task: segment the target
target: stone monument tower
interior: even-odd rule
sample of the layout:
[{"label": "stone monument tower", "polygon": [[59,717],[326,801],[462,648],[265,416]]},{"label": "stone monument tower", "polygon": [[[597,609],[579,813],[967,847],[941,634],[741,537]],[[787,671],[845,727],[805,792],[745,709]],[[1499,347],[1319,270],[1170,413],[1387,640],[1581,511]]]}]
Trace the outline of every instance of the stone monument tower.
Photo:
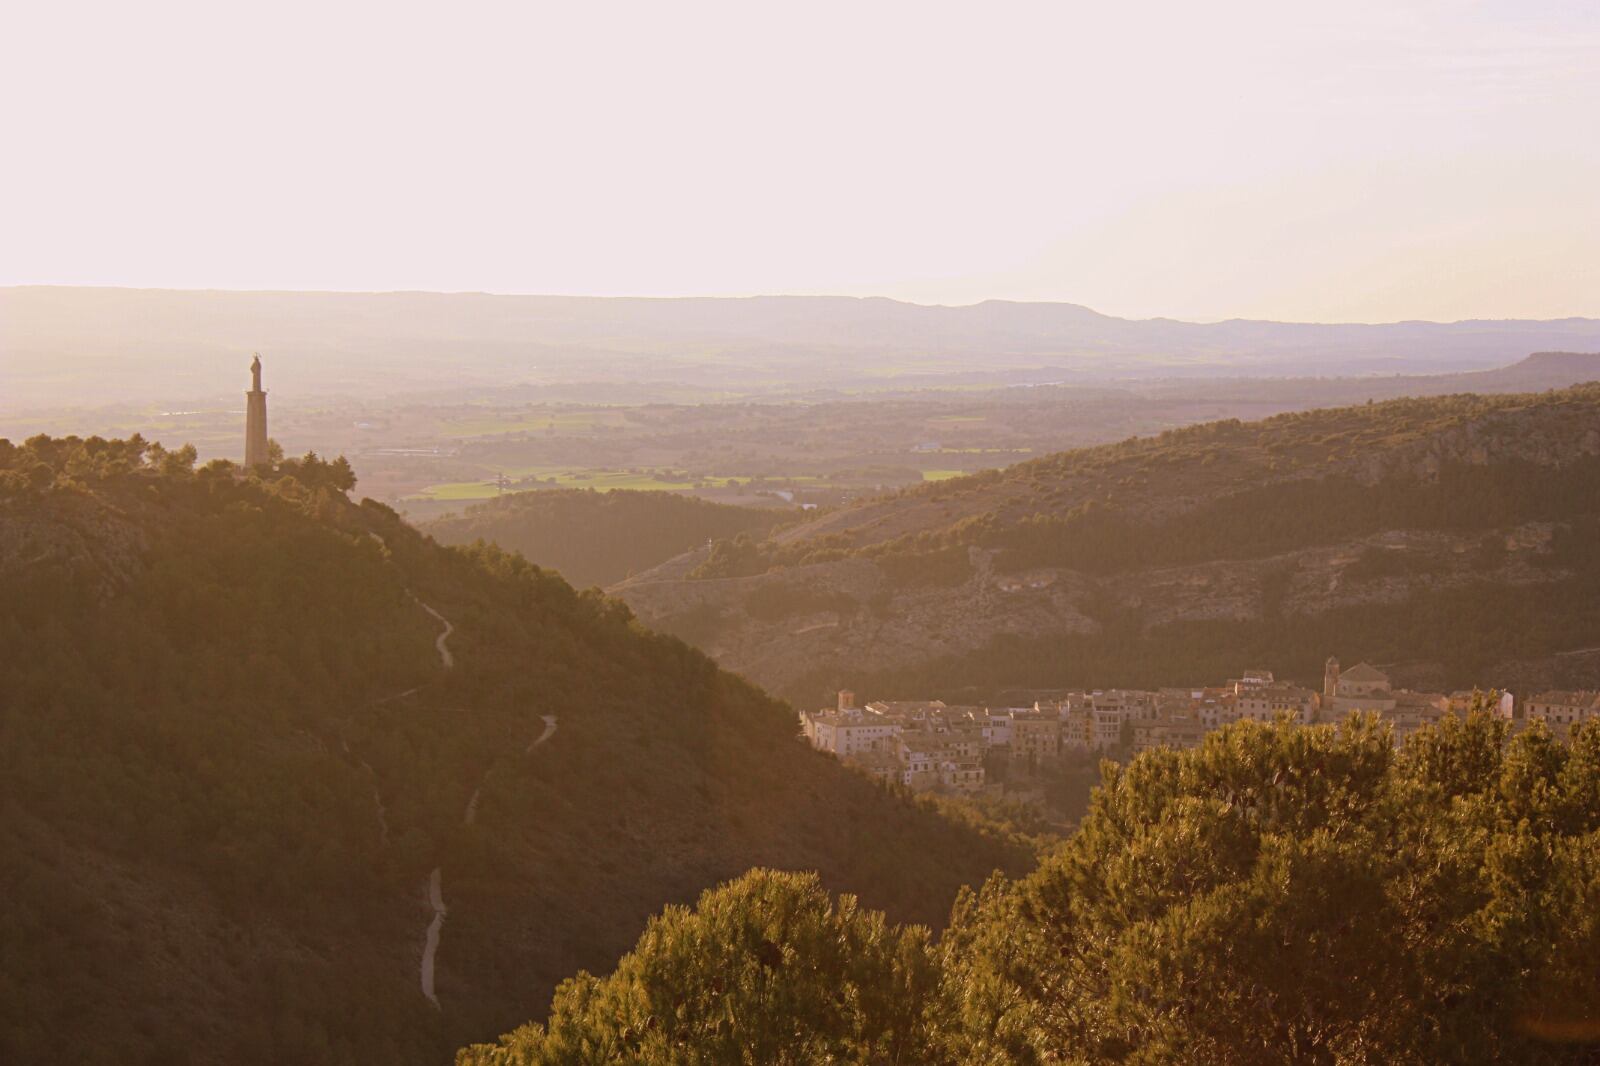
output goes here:
[{"label": "stone monument tower", "polygon": [[248,469],[268,463],[268,438],[266,393],[261,386],[261,360],[256,353],[251,365],[252,389],[246,393],[247,403],[247,417],[244,465]]}]

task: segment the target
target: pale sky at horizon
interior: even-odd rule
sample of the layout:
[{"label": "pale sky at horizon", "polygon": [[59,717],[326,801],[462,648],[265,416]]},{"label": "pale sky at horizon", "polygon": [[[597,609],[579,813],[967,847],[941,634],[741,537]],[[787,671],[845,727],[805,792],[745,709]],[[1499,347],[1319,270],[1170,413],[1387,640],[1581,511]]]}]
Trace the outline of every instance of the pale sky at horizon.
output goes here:
[{"label": "pale sky at horizon", "polygon": [[654,296],[837,293],[958,304],[991,298],[1070,301],[1115,315],[1339,321],[1600,315],[1600,2],[1081,4],[804,3],[548,4],[74,3],[12,5],[0,19],[0,284],[99,284],[150,287],[472,291]]}]

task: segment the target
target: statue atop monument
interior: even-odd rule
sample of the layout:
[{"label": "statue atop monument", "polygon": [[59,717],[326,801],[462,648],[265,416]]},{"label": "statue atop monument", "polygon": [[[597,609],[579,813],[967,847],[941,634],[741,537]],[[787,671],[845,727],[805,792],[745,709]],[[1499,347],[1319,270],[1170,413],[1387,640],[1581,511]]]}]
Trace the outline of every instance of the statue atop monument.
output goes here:
[{"label": "statue atop monument", "polygon": [[247,420],[244,464],[247,469],[264,465],[269,462],[269,448],[267,430],[266,394],[261,385],[261,361],[257,352],[251,364],[252,388],[246,393],[247,405]]}]

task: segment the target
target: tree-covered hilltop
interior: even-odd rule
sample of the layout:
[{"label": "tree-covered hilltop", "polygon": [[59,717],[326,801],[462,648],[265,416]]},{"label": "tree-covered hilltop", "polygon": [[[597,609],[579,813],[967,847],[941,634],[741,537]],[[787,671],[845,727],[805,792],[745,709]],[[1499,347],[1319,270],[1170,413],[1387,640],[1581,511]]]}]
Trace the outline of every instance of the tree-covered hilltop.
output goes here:
[{"label": "tree-covered hilltop", "polygon": [[[1584,459],[1600,460],[1600,383],[1534,395],[1463,395],[1406,399],[1280,415],[1254,423],[1231,419],[1175,429],[1155,436],[1046,456],[1012,466],[919,486],[828,513],[770,540],[732,537],[712,550],[695,573],[698,578],[733,577],[844,559],[913,556],[954,546],[998,549],[1003,569],[1051,566],[1103,570],[1260,555],[1310,543],[1332,543],[1354,534],[1401,527],[1486,526],[1552,507],[1554,470]],[[1593,463],[1582,467],[1579,490],[1587,502],[1597,491]]]},{"label": "tree-covered hilltop", "polygon": [[[756,865],[818,871],[830,889],[852,891],[901,920],[938,921],[961,885],[1032,861],[1026,847],[888,793],[796,742],[793,713],[676,640],[641,630],[625,608],[493,547],[443,549],[375,502],[351,503],[349,464],[308,456],[250,472],[134,440],[40,439],[0,444],[0,871],[9,922],[0,943],[0,1062],[431,1063],[534,1015],[564,974],[610,964],[656,911]],[[423,995],[421,964],[429,922],[442,923],[432,958],[437,1009]],[[443,918],[429,900],[432,873],[441,886]]]},{"label": "tree-covered hilltop", "polygon": [[1437,1063],[1589,1064],[1600,1046],[1600,724],[1588,723],[1565,745],[1538,727],[1507,741],[1506,723],[1478,714],[1416,733],[1397,751],[1386,728],[1357,717],[1340,726],[1239,723],[1211,735],[1199,750],[1146,752],[1124,768],[1108,766],[1089,815],[1073,837],[1034,873],[1015,882],[998,877],[960,899],[951,928],[936,943],[924,928],[897,925],[805,877],[759,870],[703,895],[696,909],[668,908],[607,977],[578,974],[558,989],[548,1020],[460,1052],[458,1066],[554,1066],[567,1063],[702,1066],[816,1063],[1026,1066],[1140,1063],[1149,1066],[1430,1066]]},{"label": "tree-covered hilltop", "polygon": [[912,698],[959,691],[976,700],[1008,688],[1200,683],[1257,661],[1291,676],[1314,677],[1330,651],[1419,664],[1433,683],[1460,687],[1486,680],[1518,687],[1600,683],[1600,659],[1561,661],[1564,654],[1600,643],[1600,384],[1534,395],[1434,397],[1305,412],[1248,423],[1230,420],[1058,455],[846,506],[768,537],[737,536],[616,588],[645,621],[717,650],[720,661],[781,693],[809,701],[838,686]]},{"label": "tree-covered hilltop", "polygon": [[468,508],[464,514],[447,516],[421,524],[421,529],[444,544],[462,545],[484,540],[520,554],[544,568],[557,571],[575,587],[605,586],[657,565],[711,539],[730,539],[742,533],[763,536],[788,516],[778,510],[737,506],[669,493],[633,490],[555,489],[516,493]]}]

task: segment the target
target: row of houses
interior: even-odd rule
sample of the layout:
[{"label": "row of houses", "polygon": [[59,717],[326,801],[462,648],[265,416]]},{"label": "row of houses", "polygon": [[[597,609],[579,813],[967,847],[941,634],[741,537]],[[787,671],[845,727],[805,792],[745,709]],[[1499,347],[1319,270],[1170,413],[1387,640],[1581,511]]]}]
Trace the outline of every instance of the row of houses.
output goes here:
[{"label": "row of houses", "polygon": [[948,706],[941,701],[877,702],[858,708],[853,693],[840,691],[836,709],[800,715],[802,732],[814,747],[836,755],[882,781],[899,783],[919,791],[934,790],[973,792],[985,786],[985,758],[992,745],[989,733],[989,713],[986,708]]},{"label": "row of houses", "polygon": [[[802,733],[815,748],[831,753],[878,778],[918,790],[979,791],[986,785],[986,769],[1002,758],[1007,766],[1044,767],[1072,754],[1117,751],[1135,753],[1157,747],[1185,748],[1199,745],[1208,732],[1241,720],[1268,722],[1284,717],[1307,724],[1344,720],[1351,712],[1374,712],[1392,726],[1397,741],[1452,714],[1464,714],[1484,696],[1476,692],[1426,693],[1394,688],[1388,675],[1366,662],[1346,670],[1330,658],[1320,691],[1277,680],[1270,671],[1252,670],[1220,686],[1079,692],[1028,707],[951,706],[939,701],[880,701],[857,706],[853,692],[840,691],[835,708],[799,714]],[[1541,720],[1563,740],[1577,724],[1600,716],[1600,691],[1544,692],[1518,703],[1509,692],[1492,697],[1490,712],[1519,726]]]}]

